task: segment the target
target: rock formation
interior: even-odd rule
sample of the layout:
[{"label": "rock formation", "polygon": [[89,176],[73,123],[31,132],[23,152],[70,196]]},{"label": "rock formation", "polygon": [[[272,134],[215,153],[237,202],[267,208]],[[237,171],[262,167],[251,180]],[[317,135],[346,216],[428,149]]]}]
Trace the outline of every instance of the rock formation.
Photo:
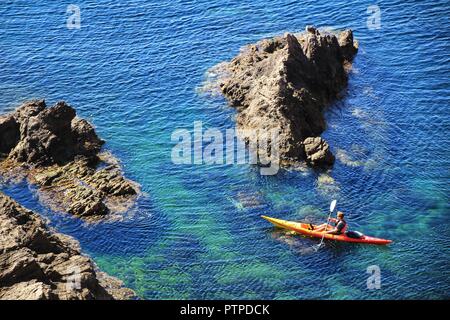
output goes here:
[{"label": "rock formation", "polygon": [[55,232],[48,228],[42,218],[37,214],[24,208],[11,199],[0,192],[0,299],[119,299],[129,299],[134,297],[134,293],[130,289],[124,288],[119,280],[98,271],[95,265],[91,259],[81,254],[78,242],[71,237]]},{"label": "rock formation", "polygon": [[282,165],[305,160],[312,166],[327,166],[333,164],[334,158],[327,143],[318,136],[327,128],[323,113],[324,107],[334,100],[347,85],[348,78],[345,66],[350,63],[357,51],[351,30],[342,31],[338,36],[330,33],[321,32],[313,27],[307,27],[305,33],[298,35],[288,34],[270,39],[266,39],[249,46],[226,66],[227,74],[220,84],[221,90],[232,106],[237,108],[237,130],[260,130],[264,132],[274,129],[278,130],[279,155]]},{"label": "rock formation", "polygon": [[80,217],[93,219],[111,212],[125,211],[134,203],[139,191],[138,185],[124,178],[118,162],[110,155],[100,152],[104,141],[98,137],[92,125],[85,120],[77,117],[74,109],[64,102],[58,102],[53,107],[47,108],[44,100],[34,100],[23,104],[15,112],[0,117],[0,156],[4,158],[0,163],[0,174],[4,180],[13,180],[19,177],[27,178],[29,182],[37,186],[40,197],[55,210],[67,212]]},{"label": "rock formation", "polygon": [[27,102],[20,107],[11,115],[6,116],[6,119],[11,118],[9,128],[4,125],[0,125],[1,128],[5,127],[3,131],[12,137],[7,137],[5,145],[0,151],[9,154],[9,158],[22,162],[39,166],[55,164],[63,164],[72,160],[77,156],[84,156],[91,157],[96,155],[99,151],[104,142],[97,137],[93,128],[87,121],[77,118],[75,110],[64,102],[59,102],[54,106],[50,108],[46,108],[45,102],[42,100]]},{"label": "rock formation", "polygon": [[305,151],[306,161],[313,166],[319,166],[317,167],[324,166],[334,163],[335,158],[329,149],[329,145],[325,141],[325,140],[320,137],[307,137],[303,142],[304,147]]},{"label": "rock formation", "polygon": [[20,137],[19,126],[17,122],[13,116],[9,115],[7,116],[0,116],[0,156],[3,155],[8,154],[13,147],[18,143]]}]

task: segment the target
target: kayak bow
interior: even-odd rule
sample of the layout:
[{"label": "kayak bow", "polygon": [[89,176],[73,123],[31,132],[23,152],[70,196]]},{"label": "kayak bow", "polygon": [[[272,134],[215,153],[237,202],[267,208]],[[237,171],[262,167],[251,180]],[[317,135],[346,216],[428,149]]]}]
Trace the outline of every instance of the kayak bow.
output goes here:
[{"label": "kayak bow", "polygon": [[[270,222],[277,227],[293,231],[299,234],[315,238],[324,238],[329,240],[346,242],[357,243],[364,243],[369,244],[384,245],[388,244],[392,242],[392,240],[377,238],[364,235],[358,238],[354,238],[350,237],[345,234],[337,235],[329,234],[319,231],[315,231],[314,229],[318,225],[312,225],[308,223],[304,223],[284,220],[270,217],[262,215],[261,217]],[[311,230],[311,226],[313,227]]]}]

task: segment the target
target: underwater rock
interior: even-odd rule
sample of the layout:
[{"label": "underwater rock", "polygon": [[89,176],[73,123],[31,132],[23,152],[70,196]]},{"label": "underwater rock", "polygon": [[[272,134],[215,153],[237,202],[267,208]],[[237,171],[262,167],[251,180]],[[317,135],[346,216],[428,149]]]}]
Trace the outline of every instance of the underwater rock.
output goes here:
[{"label": "underwater rock", "polygon": [[133,291],[124,287],[120,280],[98,271],[97,267],[91,259],[81,254],[78,241],[70,237],[56,232],[50,229],[39,215],[26,209],[7,196],[0,192],[0,299],[129,299],[135,296]]},{"label": "underwater rock", "polygon": [[64,102],[58,102],[53,107],[47,108],[43,100],[33,100],[23,104],[15,111],[10,114],[0,118],[0,153],[4,153],[4,159],[0,163],[0,172],[3,180],[13,180],[19,177],[27,178],[30,183],[37,186],[40,199],[55,210],[67,212],[80,217],[92,219],[104,216],[110,212],[123,212],[132,206],[139,193],[139,186],[124,177],[118,161],[112,156],[100,152],[104,141],[98,137],[93,127],[88,121],[78,118],[74,109]]},{"label": "underwater rock", "polygon": [[345,165],[350,167],[354,167],[363,166],[364,164],[364,162],[359,160],[354,160],[345,150],[341,149],[337,149],[336,156],[336,157],[339,161]]},{"label": "underwater rock", "polygon": [[227,69],[228,73],[222,80],[220,84],[222,92],[232,106],[238,110],[236,119],[238,130],[260,130],[264,132],[274,129],[278,130],[279,155],[282,164],[288,164],[309,159],[308,163],[313,166],[329,165],[333,163],[328,145],[321,139],[322,151],[317,156],[317,161],[310,160],[315,156],[306,154],[304,140],[309,137],[318,137],[326,128],[323,112],[324,107],[339,96],[340,92],[347,86],[348,76],[344,66],[350,62],[357,51],[357,46],[353,39],[353,34],[351,30],[344,31],[337,35],[320,31],[309,25],[304,33],[297,35],[290,34],[262,40],[255,44],[249,46],[228,63]]}]

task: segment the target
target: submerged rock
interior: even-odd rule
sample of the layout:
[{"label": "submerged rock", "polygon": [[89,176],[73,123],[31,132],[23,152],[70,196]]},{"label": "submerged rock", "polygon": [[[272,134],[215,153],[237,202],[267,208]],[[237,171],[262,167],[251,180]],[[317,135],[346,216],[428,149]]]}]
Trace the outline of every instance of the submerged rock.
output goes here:
[{"label": "submerged rock", "polygon": [[[348,77],[344,66],[352,60],[357,51],[357,47],[353,40],[353,34],[351,30],[342,31],[338,36],[330,33],[322,33],[312,26],[308,26],[305,33],[298,35],[289,34],[264,40],[249,46],[229,63],[227,67],[228,74],[219,85],[232,106],[237,108],[236,122],[239,130],[258,130],[265,132],[275,128],[278,132],[279,154],[281,163],[289,163],[306,160],[312,166],[327,166],[333,164],[334,160],[327,143],[323,139],[315,140],[326,128],[323,112],[324,107],[339,96],[339,94],[347,85]],[[309,136],[315,139],[308,140]]]},{"label": "submerged rock", "polygon": [[99,271],[91,259],[81,254],[78,242],[72,238],[49,229],[41,217],[37,214],[24,208],[10,198],[0,192],[0,299],[129,299],[134,297],[134,291],[123,287],[121,281]]},{"label": "submerged rock", "polygon": [[14,180],[19,177],[26,177],[29,182],[37,186],[40,197],[47,204],[55,210],[67,212],[80,217],[91,219],[104,216],[110,212],[122,212],[128,209],[134,202],[139,192],[139,188],[137,184],[125,178],[117,161],[111,155],[107,156],[100,152],[104,141],[98,137],[93,127],[88,121],[78,118],[74,109],[64,102],[59,102],[47,109],[44,100],[33,100],[23,104],[15,111],[10,114],[0,118],[0,152],[4,159],[0,163],[0,172],[4,179]]}]

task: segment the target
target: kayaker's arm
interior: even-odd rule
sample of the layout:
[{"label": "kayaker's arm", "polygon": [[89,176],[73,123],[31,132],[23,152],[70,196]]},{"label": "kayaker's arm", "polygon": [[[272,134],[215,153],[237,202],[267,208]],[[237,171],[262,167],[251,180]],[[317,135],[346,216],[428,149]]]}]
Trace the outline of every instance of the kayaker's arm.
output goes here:
[{"label": "kayaker's arm", "polygon": [[337,235],[335,234],[340,234],[339,230],[336,228],[332,228],[334,229],[324,232],[327,234],[333,234]]},{"label": "kayaker's arm", "polygon": [[346,225],[347,224],[343,221],[339,221],[336,226],[336,227],[331,230],[326,232],[328,234],[342,234],[344,229]]}]

